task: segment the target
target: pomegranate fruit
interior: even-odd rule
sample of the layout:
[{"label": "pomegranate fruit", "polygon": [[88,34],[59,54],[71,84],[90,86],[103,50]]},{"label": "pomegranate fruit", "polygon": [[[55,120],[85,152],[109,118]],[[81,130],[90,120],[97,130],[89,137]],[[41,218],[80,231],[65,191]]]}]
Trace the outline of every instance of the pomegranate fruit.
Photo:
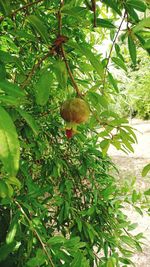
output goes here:
[{"label": "pomegranate fruit", "polygon": [[60,112],[62,118],[67,122],[71,122],[78,124],[85,122],[88,120],[90,112],[88,104],[82,99],[78,98],[75,98],[67,100],[62,104]]},{"label": "pomegranate fruit", "polygon": [[66,122],[66,135],[69,140],[77,131],[77,125],[86,122],[88,119],[90,114],[90,110],[88,105],[83,99],[79,98],[75,98],[67,100],[62,104],[60,111],[61,116]]}]

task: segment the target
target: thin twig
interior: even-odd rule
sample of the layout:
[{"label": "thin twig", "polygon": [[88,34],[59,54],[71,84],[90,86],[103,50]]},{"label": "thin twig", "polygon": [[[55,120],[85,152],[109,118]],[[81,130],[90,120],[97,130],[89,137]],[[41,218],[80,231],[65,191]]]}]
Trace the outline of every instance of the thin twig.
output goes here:
[{"label": "thin twig", "polygon": [[[45,0],[37,0],[37,1],[29,3],[15,10],[11,13],[10,12],[9,16],[16,16],[17,13],[23,10],[25,10],[30,7],[34,5],[44,1]],[[0,22],[2,22],[5,18],[5,16],[1,16],[0,18]]]},{"label": "thin twig", "polygon": [[91,0],[92,5],[92,9],[94,16],[94,21],[93,26],[96,27],[96,1],[95,0]]},{"label": "thin twig", "polygon": [[27,86],[35,72],[40,66],[45,59],[47,59],[51,54],[52,56],[52,48],[48,53],[38,60],[39,61],[35,64],[34,65],[29,73],[27,77],[23,83],[21,87],[23,89]]},{"label": "thin twig", "polygon": [[75,81],[69,65],[67,59],[63,46],[62,45],[61,50],[62,54],[66,67],[68,71],[68,73],[70,77],[72,84],[77,94],[77,96],[81,96],[81,93]]},{"label": "thin twig", "polygon": [[[32,229],[34,233],[37,237],[43,249],[49,260],[51,266],[54,267],[55,267],[53,262],[52,261],[52,260],[46,248],[45,242],[44,244],[43,242],[37,231],[32,227]],[[17,205],[21,212],[24,216],[28,222],[31,227],[32,225],[32,224],[31,220],[30,220],[25,212],[21,206],[17,201],[15,201],[16,205]]]},{"label": "thin twig", "polygon": [[[69,65],[68,63],[66,54],[62,44],[60,44],[60,48],[61,54],[65,63],[67,70],[71,80],[73,86],[77,94],[77,96],[81,96],[81,94],[77,85],[75,81]],[[62,21],[61,8],[62,8],[64,4],[64,0],[60,0],[60,7],[58,13],[58,36],[62,34]]]},{"label": "thin twig", "polygon": [[125,12],[122,19],[118,29],[115,36],[111,47],[110,50],[107,60],[107,65],[106,63],[105,69],[103,81],[103,87],[105,87],[105,83],[107,70],[111,57],[112,52],[117,39],[123,23],[126,16],[126,10]]}]

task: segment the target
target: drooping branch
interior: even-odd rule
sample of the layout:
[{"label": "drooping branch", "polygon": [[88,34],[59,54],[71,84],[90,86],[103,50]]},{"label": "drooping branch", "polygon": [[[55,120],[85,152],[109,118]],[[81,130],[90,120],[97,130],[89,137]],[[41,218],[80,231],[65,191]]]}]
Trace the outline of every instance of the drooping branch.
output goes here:
[{"label": "drooping branch", "polygon": [[62,54],[66,67],[71,80],[73,86],[77,94],[77,96],[81,96],[81,92],[80,92],[78,87],[75,81],[69,65],[67,59],[63,46],[61,48]]},{"label": "drooping branch", "polygon": [[125,19],[126,15],[126,11],[125,11],[122,19],[119,26],[113,41],[110,49],[109,54],[107,58],[107,62],[105,68],[104,76],[103,81],[103,87],[105,87],[105,83],[107,70],[111,57],[113,49],[117,40],[119,34],[123,23]]},{"label": "drooping branch", "polygon": [[55,267],[51,257],[48,252],[45,244],[42,240],[39,234],[36,230],[37,229],[33,228],[32,223],[30,219],[25,212],[21,205],[16,201],[15,202],[16,204],[19,209],[24,216],[27,221],[29,225],[33,231],[35,235],[39,241],[43,249],[43,250],[45,253],[49,261],[51,267]]},{"label": "drooping branch", "polygon": [[[60,46],[59,45],[61,55],[65,63],[70,79],[75,90],[77,94],[77,96],[81,96],[81,94],[77,85],[75,81],[69,65],[68,62],[67,57],[65,51],[63,47],[63,43],[61,43]],[[60,0],[60,7],[58,13],[58,39],[62,34],[62,19],[61,8],[62,8],[64,4],[64,0]]]},{"label": "drooping branch", "polygon": [[[12,16],[13,17],[17,15],[17,13],[23,10],[25,10],[34,5],[44,1],[45,0],[37,0],[34,2],[32,2],[25,5],[13,11],[13,12],[9,14],[10,18]],[[1,16],[0,18],[0,22],[2,22],[5,18],[5,16]]]}]

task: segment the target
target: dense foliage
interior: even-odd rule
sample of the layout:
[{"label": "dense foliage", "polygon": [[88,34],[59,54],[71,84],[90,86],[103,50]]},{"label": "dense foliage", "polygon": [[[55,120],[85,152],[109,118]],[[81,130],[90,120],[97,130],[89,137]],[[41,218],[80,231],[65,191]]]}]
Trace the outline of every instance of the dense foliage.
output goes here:
[{"label": "dense foliage", "polygon": [[[135,236],[129,232],[137,226],[130,222],[123,212],[125,204],[132,205],[138,212],[142,213],[139,202],[147,201],[134,189],[133,182],[118,187],[116,179],[110,174],[114,166],[107,154],[110,144],[126,152],[133,151],[132,144],[136,142],[136,137],[127,120],[121,118],[116,112],[112,111],[112,107],[119,93],[119,85],[113,75],[110,66],[128,71],[127,65],[122,52],[122,44],[118,45],[118,37],[122,34],[122,42],[127,44],[129,54],[133,65],[137,64],[136,49],[141,45],[149,54],[149,34],[150,20],[147,16],[150,1],[134,0],[87,1],[79,0],[55,0],[19,1],[0,0],[0,26],[1,30],[0,45],[0,157],[0,260],[2,267],[66,266],[79,267],[98,266],[105,267],[124,266],[133,264],[129,258],[136,249],[141,251],[140,238],[141,234]],[[66,126],[60,115],[60,107],[65,100],[74,97],[83,98],[88,104],[90,108],[90,119],[84,124],[78,125],[76,134],[69,141],[65,135]]]},{"label": "dense foliage", "polygon": [[150,117],[150,78],[149,74],[150,70],[149,59],[149,55],[143,50],[139,49],[138,52],[138,64],[136,67],[130,64],[129,68],[130,70],[127,76],[123,74],[121,75],[124,77],[122,82],[121,91],[117,102],[114,106],[122,116],[127,117],[132,116],[130,117],[135,117],[143,119],[149,119]]}]

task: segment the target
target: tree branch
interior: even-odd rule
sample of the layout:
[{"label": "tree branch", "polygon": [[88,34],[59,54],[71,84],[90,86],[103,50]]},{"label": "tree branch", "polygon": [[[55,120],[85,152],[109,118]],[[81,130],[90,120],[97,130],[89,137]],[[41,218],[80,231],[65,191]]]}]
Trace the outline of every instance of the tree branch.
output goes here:
[{"label": "tree branch", "polygon": [[77,94],[77,96],[81,96],[81,92],[80,92],[78,87],[74,79],[73,75],[69,66],[65,52],[63,47],[62,45],[61,50],[62,54],[66,67],[68,71],[68,73],[70,77],[72,84]]},{"label": "tree branch", "polygon": [[[16,16],[16,14],[20,11],[25,10],[30,7],[34,5],[44,1],[45,0],[37,0],[37,1],[29,3],[13,11],[9,16]],[[0,18],[0,22],[2,22],[5,18],[5,16],[1,16]]]},{"label": "tree branch", "polygon": [[49,254],[46,248],[46,246],[44,242],[42,240],[40,236],[37,231],[33,228],[31,220],[30,220],[25,212],[21,206],[16,200],[15,202],[19,209],[26,219],[31,227],[33,231],[40,243],[46,255],[47,256],[50,263],[50,266],[55,267],[50,255]]},{"label": "tree branch", "polygon": [[[73,86],[77,94],[77,96],[81,96],[81,94],[77,85],[75,81],[69,65],[67,59],[67,57],[65,51],[63,47],[63,45],[61,42],[60,47],[60,52],[62,56],[64,61],[69,75]],[[61,8],[62,8],[64,4],[64,0],[60,0],[60,7],[58,13],[58,36],[62,35],[62,21]]]},{"label": "tree branch", "polygon": [[93,26],[96,27],[96,0],[91,0],[92,5],[92,9],[94,16],[94,22]]},{"label": "tree branch", "polygon": [[107,70],[111,57],[111,56],[113,49],[118,37],[120,31],[123,23],[126,16],[126,10],[125,12],[122,19],[118,29],[115,36],[111,47],[110,50],[107,60],[107,65],[106,63],[105,69],[103,81],[103,87],[105,87],[105,83]]}]

